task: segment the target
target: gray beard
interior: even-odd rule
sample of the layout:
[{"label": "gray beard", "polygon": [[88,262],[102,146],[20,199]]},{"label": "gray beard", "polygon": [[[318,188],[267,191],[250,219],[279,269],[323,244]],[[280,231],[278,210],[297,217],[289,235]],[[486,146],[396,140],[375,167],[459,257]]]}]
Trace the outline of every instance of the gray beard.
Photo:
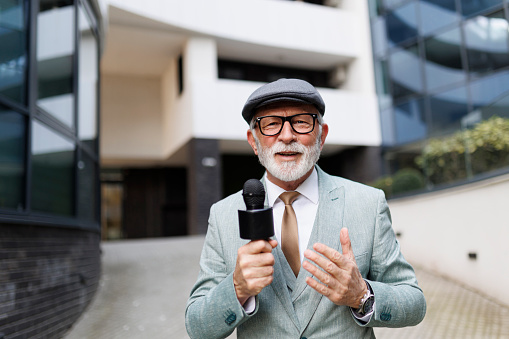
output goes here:
[{"label": "gray beard", "polygon": [[[253,134],[258,151],[258,158],[260,163],[265,167],[268,172],[276,178],[284,182],[289,182],[296,181],[303,177],[311,170],[318,160],[320,156],[320,143],[321,139],[319,134],[315,144],[311,146],[305,146],[297,142],[286,144],[280,141],[270,147],[262,148],[257,137],[253,132]],[[298,161],[285,161],[278,163],[275,158],[275,154],[281,152],[295,152],[303,154]]]}]

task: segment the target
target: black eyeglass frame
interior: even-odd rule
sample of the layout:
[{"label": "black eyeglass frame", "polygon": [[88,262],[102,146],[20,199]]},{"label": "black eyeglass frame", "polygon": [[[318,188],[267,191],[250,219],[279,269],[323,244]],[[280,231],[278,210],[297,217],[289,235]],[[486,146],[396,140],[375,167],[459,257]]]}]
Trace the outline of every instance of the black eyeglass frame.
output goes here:
[{"label": "black eyeglass frame", "polygon": [[[278,116],[272,115],[259,117],[254,120],[257,124],[261,134],[265,136],[273,136],[277,135],[281,132],[284,127],[284,124],[288,121],[293,131],[298,134],[308,134],[314,131],[314,130],[318,116],[318,114],[314,113],[300,113],[288,117]],[[306,132],[298,132],[294,127],[291,122],[292,118],[297,117],[295,116],[300,116],[302,115],[307,115],[312,117],[313,119],[313,125],[310,131]],[[262,130],[260,123],[260,121],[264,118],[268,118],[268,117],[281,119],[282,122],[280,130],[276,133],[272,134],[265,134]]]}]

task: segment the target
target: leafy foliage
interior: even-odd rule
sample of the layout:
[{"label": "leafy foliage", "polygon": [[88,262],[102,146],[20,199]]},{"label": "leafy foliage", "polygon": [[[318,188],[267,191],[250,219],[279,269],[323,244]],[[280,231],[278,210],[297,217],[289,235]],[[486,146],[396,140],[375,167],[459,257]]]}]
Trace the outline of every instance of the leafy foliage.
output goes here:
[{"label": "leafy foliage", "polygon": [[395,173],[393,177],[392,194],[396,195],[402,193],[411,191],[421,189],[425,187],[425,183],[423,175],[417,170],[412,168],[405,168]]},{"label": "leafy foliage", "polygon": [[404,168],[395,173],[394,176],[388,176],[382,177],[375,181],[372,186],[383,190],[386,196],[386,197],[424,188],[425,186],[425,181],[423,176],[420,171],[412,168]]},{"label": "leafy foliage", "polygon": [[416,158],[416,163],[424,172],[431,183],[436,184],[451,182],[476,174],[490,171],[502,167],[509,166],[509,118],[493,117],[476,125],[473,129],[463,130],[444,138],[431,139],[423,150],[420,156]]}]

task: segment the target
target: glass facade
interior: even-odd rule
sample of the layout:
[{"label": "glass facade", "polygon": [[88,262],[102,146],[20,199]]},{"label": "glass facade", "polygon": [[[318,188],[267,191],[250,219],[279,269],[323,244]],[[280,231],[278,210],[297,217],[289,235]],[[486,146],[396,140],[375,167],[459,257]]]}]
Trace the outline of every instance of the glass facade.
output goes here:
[{"label": "glass facade", "polygon": [[59,215],[72,215],[74,210],[73,204],[74,200],[74,183],[73,185],[74,170],[75,146],[72,141],[68,140],[43,124],[37,121],[32,121],[32,140],[31,145],[32,167],[32,175],[31,206],[34,211],[53,213]]},{"label": "glass facade", "polygon": [[[380,182],[395,184],[403,176],[403,181],[416,183],[406,190],[429,189],[473,179],[475,175],[498,171],[509,170],[509,142],[502,140],[475,139],[481,134],[504,134],[509,123],[509,14],[508,1],[496,0],[369,0],[376,84],[379,100],[386,175]],[[392,187],[383,187],[390,196]],[[448,175],[448,169],[455,175]]]},{"label": "glass facade", "polygon": [[37,105],[71,129],[75,127],[74,114],[75,91],[73,81],[76,28],[75,17],[75,7],[72,0],[55,0],[49,1],[40,1],[39,12],[37,19],[37,44],[38,96]]},{"label": "glass facade", "polygon": [[26,128],[26,120],[24,116],[0,104],[0,208],[18,210],[22,211],[25,205],[24,201],[25,175],[25,156]]},{"label": "glass facade", "polygon": [[26,95],[27,44],[26,1],[20,0],[0,0],[0,94],[6,98],[14,100],[21,104],[25,103]]},{"label": "glass facade", "polygon": [[42,0],[38,1],[0,0],[0,84],[0,220],[7,216],[10,222],[29,219],[35,223],[39,220],[65,226],[93,229],[99,229],[99,175],[98,132],[99,32],[97,15],[86,0]]}]

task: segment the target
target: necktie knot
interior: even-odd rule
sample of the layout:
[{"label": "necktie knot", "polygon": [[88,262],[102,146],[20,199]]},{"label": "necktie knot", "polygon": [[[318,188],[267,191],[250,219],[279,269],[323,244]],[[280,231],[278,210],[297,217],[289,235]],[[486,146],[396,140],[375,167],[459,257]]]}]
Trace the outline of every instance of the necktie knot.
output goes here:
[{"label": "necktie knot", "polygon": [[283,193],[279,196],[282,201],[283,201],[285,205],[292,205],[293,203],[301,193],[294,191],[288,191],[290,192],[285,192]]}]

